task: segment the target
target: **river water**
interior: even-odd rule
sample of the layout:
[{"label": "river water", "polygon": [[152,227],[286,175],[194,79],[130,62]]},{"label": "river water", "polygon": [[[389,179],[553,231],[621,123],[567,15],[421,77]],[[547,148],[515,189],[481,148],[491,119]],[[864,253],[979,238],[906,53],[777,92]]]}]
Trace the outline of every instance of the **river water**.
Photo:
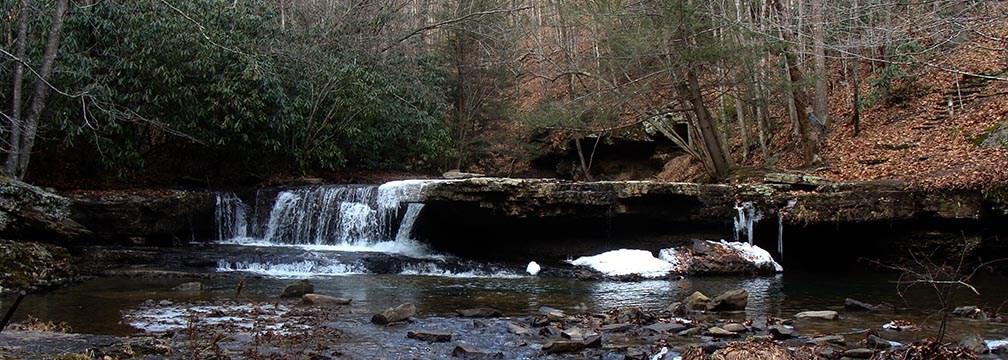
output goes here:
[{"label": "river water", "polygon": [[[600,312],[613,307],[632,306],[660,310],[698,290],[712,297],[724,291],[741,288],[749,292],[749,303],[744,313],[722,315],[737,318],[766,316],[790,318],[797,312],[809,310],[841,310],[842,320],[815,325],[821,333],[846,333],[879,328],[887,322],[901,318],[923,326],[923,333],[933,333],[938,323],[936,296],[921,286],[901,296],[897,292],[895,274],[873,272],[867,265],[863,270],[838,273],[789,273],[767,276],[694,277],[635,281],[588,281],[554,275],[548,269],[558,264],[544,264],[547,270],[535,277],[524,273],[526,259],[509,263],[479,263],[432,252],[411,238],[411,226],[423,207],[416,199],[425,182],[411,181],[375,186],[329,186],[262,191],[247,202],[233,194],[223,193],[218,197],[217,238],[182,249],[164,251],[170,256],[216,260],[216,265],[183,269],[183,275],[148,277],[104,277],[28,296],[18,311],[15,321],[31,317],[46,321],[66,322],[74,331],[83,333],[125,335],[142,331],[130,325],[124,316],[149,301],[191,302],[235,297],[237,283],[244,282],[239,299],[271,301],[294,279],[311,278],[317,293],[352,299],[350,314],[361,318],[407,301],[417,305],[419,318],[450,316],[459,308],[493,307],[510,316],[529,316],[545,306],[572,312]],[[963,289],[952,303],[1001,310],[1008,300],[1005,277],[990,276],[973,279],[980,296]],[[976,333],[989,340],[1006,338],[1004,323],[955,318],[949,327],[953,338]],[[901,309],[893,314],[874,314],[842,311],[845,297],[875,304],[886,301]],[[174,286],[194,280],[205,284],[205,291],[174,291]],[[894,340],[921,338],[921,333],[891,334]],[[161,265],[160,270],[181,270],[169,265]]]}]

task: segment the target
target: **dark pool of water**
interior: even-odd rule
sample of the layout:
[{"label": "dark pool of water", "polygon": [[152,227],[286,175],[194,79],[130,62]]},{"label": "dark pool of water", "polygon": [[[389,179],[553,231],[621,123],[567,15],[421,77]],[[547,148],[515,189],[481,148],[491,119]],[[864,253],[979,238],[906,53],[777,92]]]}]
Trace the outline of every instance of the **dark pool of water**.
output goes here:
[{"label": "dark pool of water", "polygon": [[[352,275],[313,279],[316,293],[352,298],[351,313],[362,317],[400,303],[411,302],[418,307],[419,317],[449,315],[459,308],[493,307],[515,316],[531,314],[546,306],[573,311],[584,309],[595,312],[622,306],[639,306],[649,309],[661,309],[695,291],[700,291],[711,296],[730,289],[744,288],[751,294],[745,317],[766,315],[789,318],[799,311],[832,309],[842,311],[844,299],[850,297],[871,303],[888,302],[907,309],[895,314],[874,314],[842,312],[843,320],[816,325],[818,331],[839,333],[879,327],[891,319],[906,319],[925,326],[924,332],[929,331],[938,323],[936,298],[923,288],[908,293],[904,299],[897,294],[893,275],[865,273],[835,274],[786,274],[769,277],[695,277],[678,280],[651,280],[636,282],[584,281],[573,279],[540,277],[498,278],[469,278],[393,275]],[[230,277],[157,279],[145,278],[98,278],[75,285],[28,296],[18,310],[15,320],[20,321],[30,316],[46,321],[65,321],[75,332],[122,335],[137,332],[122,322],[122,313],[136,308],[146,300],[195,301],[232,297],[238,281],[244,279],[246,283],[239,297],[251,300],[274,300],[280,290],[293,280],[255,277],[237,273]],[[961,291],[954,304],[999,308],[1008,300],[1004,277],[978,278],[975,283],[982,295]],[[1004,324],[961,319],[955,319],[951,325],[952,335],[978,333],[988,338],[1003,338]],[[172,287],[188,281],[203,281],[211,290],[200,292],[173,291]],[[3,298],[2,307],[9,306],[11,299]],[[918,333],[905,336],[920,337]]]}]

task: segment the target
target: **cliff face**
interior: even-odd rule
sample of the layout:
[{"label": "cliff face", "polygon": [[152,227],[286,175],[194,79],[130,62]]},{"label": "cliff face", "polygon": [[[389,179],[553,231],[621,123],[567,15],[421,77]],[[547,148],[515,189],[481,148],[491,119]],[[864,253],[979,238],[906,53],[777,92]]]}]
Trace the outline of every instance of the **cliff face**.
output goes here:
[{"label": "cliff face", "polygon": [[152,191],[127,193],[115,192],[71,195],[72,203],[72,218],[92,231],[99,242],[114,244],[143,245],[179,245],[196,240],[210,240],[213,229],[215,202],[214,194],[208,191],[158,190]]},{"label": "cliff face", "polygon": [[20,239],[29,239],[53,242],[63,242],[85,238],[91,236],[91,232],[71,218],[71,201],[67,198],[41,188],[4,177],[0,181],[0,235],[7,238]]}]

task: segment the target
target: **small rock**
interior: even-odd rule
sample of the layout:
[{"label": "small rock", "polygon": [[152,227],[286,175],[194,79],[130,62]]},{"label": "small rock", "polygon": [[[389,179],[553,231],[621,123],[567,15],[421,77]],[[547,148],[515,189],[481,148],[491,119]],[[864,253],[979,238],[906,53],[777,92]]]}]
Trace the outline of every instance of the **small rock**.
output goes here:
[{"label": "small rock", "polygon": [[747,332],[748,328],[744,325],[737,323],[730,323],[723,325],[721,328],[728,331],[735,333]]},{"label": "small rock", "polygon": [[301,297],[306,294],[314,293],[314,286],[310,281],[306,280],[299,280],[285,287],[282,292],[280,296],[282,298],[297,298]]},{"label": "small rock", "polygon": [[873,305],[849,298],[845,298],[845,307],[847,310],[858,311],[864,311],[871,312],[876,311],[876,307]]},{"label": "small rock", "polygon": [[527,335],[531,334],[531,330],[516,324],[510,323],[508,325],[508,332],[521,336]]},{"label": "small rock", "polygon": [[683,301],[689,310],[696,310],[701,311],[706,310],[708,302],[710,301],[710,298],[698,291],[696,291],[690,295]]},{"label": "small rock", "polygon": [[579,327],[572,327],[561,332],[561,337],[572,340],[578,341],[582,341],[592,336],[596,336],[595,332],[586,331]]},{"label": "small rock", "polygon": [[887,340],[875,335],[869,334],[866,339],[866,342],[869,347],[876,349],[887,349],[893,347],[901,346],[901,344],[888,340]]},{"label": "small rock", "polygon": [[694,327],[684,330],[683,330],[677,333],[678,336],[687,337],[698,335],[702,333],[703,329],[699,327]]},{"label": "small rock", "polygon": [[489,318],[500,317],[503,315],[501,311],[495,309],[489,308],[476,308],[472,309],[464,309],[456,310],[457,314],[462,317],[477,318]]},{"label": "small rock", "polygon": [[990,350],[982,337],[978,335],[974,334],[975,335],[969,335],[965,337],[959,342],[959,346],[963,348],[967,349],[977,354],[985,354],[990,352]]},{"label": "small rock", "polygon": [[738,334],[719,327],[711,327],[707,329],[707,334],[716,337],[734,337],[738,336]]},{"label": "small rock", "polygon": [[170,306],[174,303],[168,300],[162,300],[158,302],[159,307],[160,306]]},{"label": "small rock", "polygon": [[603,325],[600,329],[601,332],[613,332],[618,333],[625,332],[633,328],[636,325],[629,323],[617,323],[613,324]]},{"label": "small rock", "polygon": [[416,306],[410,303],[406,303],[393,308],[388,309],[382,313],[374,315],[371,320],[374,324],[384,325],[397,322],[405,321],[416,314]]},{"label": "small rock", "polygon": [[565,316],[564,312],[561,310],[549,307],[540,307],[539,312],[544,315],[545,315],[552,320],[562,320]]},{"label": "small rock", "polygon": [[452,335],[446,333],[424,332],[420,332],[408,331],[406,337],[412,339],[424,341],[432,343],[439,342],[447,342],[451,341]]},{"label": "small rock", "polygon": [[304,294],[302,298],[302,303],[306,305],[329,306],[339,306],[348,305],[351,303],[351,299],[338,298],[330,296],[317,294]]},{"label": "small rock", "polygon": [[670,314],[678,316],[684,315],[686,311],[685,305],[681,302],[675,302],[671,304],[664,310]]},{"label": "small rock", "polygon": [[451,353],[451,357],[474,358],[486,358],[501,359],[504,357],[502,352],[493,353],[478,349],[468,344],[460,343],[455,346]]},{"label": "small rock", "polygon": [[808,319],[831,320],[836,320],[839,318],[839,314],[835,311],[829,310],[825,310],[823,311],[809,311],[801,312],[795,315],[795,318],[802,319]]},{"label": "small rock", "polygon": [[870,349],[864,348],[858,348],[854,349],[850,349],[843,352],[843,356],[852,358],[856,358],[865,359],[870,358],[874,355],[875,351]]},{"label": "small rock", "polygon": [[647,326],[643,326],[642,329],[650,330],[656,333],[669,333],[678,332],[686,329],[688,327],[682,324],[676,323],[656,323]]},{"label": "small rock", "polygon": [[173,291],[177,291],[192,292],[205,290],[204,284],[200,282],[188,282],[176,286],[172,288]]},{"label": "small rock", "polygon": [[774,340],[785,340],[794,337],[794,330],[785,326],[781,325],[774,325],[769,327],[768,331]]},{"label": "small rock", "polygon": [[716,297],[707,304],[707,311],[736,311],[745,310],[748,300],[748,294],[746,290],[742,289],[731,290],[721,294]]},{"label": "small rock", "polygon": [[952,314],[957,316],[975,319],[987,320],[986,313],[981,309],[975,306],[961,306],[955,308],[952,312]]},{"label": "small rock", "polygon": [[840,335],[829,335],[827,336],[823,336],[814,338],[809,340],[808,342],[816,345],[835,344],[841,345],[845,344],[845,338]]}]

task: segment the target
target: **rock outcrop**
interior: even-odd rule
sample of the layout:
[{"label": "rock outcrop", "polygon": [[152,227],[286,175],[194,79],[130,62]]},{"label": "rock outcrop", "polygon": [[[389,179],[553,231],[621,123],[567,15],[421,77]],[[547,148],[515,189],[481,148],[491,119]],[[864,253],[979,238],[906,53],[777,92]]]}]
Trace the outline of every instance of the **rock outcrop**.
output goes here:
[{"label": "rock outcrop", "polygon": [[72,200],[72,218],[93,232],[98,240],[105,243],[128,245],[144,245],[167,246],[183,244],[195,240],[207,240],[212,238],[215,204],[215,194],[205,191],[165,190],[138,191],[80,192],[68,195]]},{"label": "rock outcrop", "polygon": [[90,231],[71,218],[71,201],[67,198],[41,188],[2,176],[0,180],[0,234],[8,238],[23,239],[29,239],[52,242],[66,242],[90,236]]}]

